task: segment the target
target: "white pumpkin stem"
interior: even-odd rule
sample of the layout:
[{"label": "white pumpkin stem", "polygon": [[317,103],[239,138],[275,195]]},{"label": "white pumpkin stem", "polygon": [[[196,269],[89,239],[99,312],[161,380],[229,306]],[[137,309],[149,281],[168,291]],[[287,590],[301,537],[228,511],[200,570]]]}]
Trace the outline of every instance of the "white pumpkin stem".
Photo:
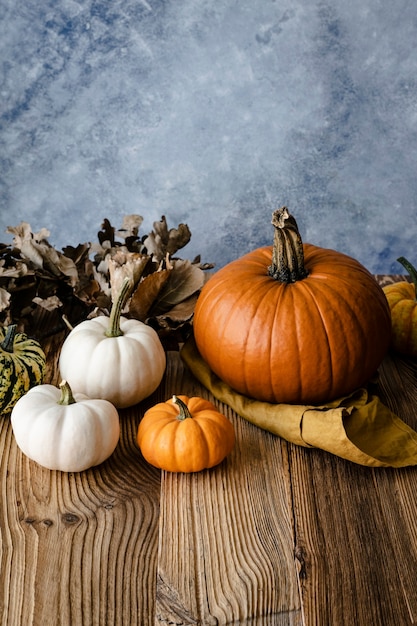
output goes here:
[{"label": "white pumpkin stem", "polygon": [[183,420],[188,418],[192,418],[192,415],[186,404],[179,398],[175,395],[173,395],[172,400],[178,406],[180,411],[177,417],[177,419],[182,421]]},{"label": "white pumpkin stem", "polygon": [[59,386],[61,390],[61,396],[59,401],[58,402],[59,405],[62,405],[67,406],[76,403],[76,401],[74,398],[71,388],[69,384],[66,380],[62,380]]},{"label": "white pumpkin stem", "polygon": [[275,228],[272,258],[272,264],[268,267],[268,272],[271,277],[280,282],[287,283],[295,282],[306,277],[308,273],[304,265],[304,256],[303,245],[296,221],[290,214],[286,206],[274,211],[272,215],[272,223]]},{"label": "white pumpkin stem", "polygon": [[397,260],[407,271],[408,272],[413,284],[415,289],[416,299],[417,301],[417,271],[415,267],[404,257],[399,257]]},{"label": "white pumpkin stem", "polygon": [[17,328],[17,324],[12,324],[7,327],[4,339],[2,343],[1,344],[1,348],[6,352],[13,353],[14,349],[14,342]]},{"label": "white pumpkin stem", "polygon": [[120,325],[120,321],[121,315],[131,288],[131,281],[127,276],[123,281],[122,285],[116,300],[113,301],[109,319],[109,324],[105,334],[108,337],[118,337],[123,335]]},{"label": "white pumpkin stem", "polygon": [[72,324],[70,322],[68,318],[64,313],[62,316],[62,319],[65,324],[70,331],[72,331],[74,328]]}]

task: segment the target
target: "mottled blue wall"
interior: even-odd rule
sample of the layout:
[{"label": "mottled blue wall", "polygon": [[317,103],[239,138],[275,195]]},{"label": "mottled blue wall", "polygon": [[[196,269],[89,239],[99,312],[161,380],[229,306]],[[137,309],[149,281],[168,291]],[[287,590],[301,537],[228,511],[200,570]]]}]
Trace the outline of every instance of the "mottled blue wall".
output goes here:
[{"label": "mottled blue wall", "polygon": [[181,256],[191,259],[196,253],[220,266],[256,246],[272,242],[271,211],[285,203],[297,218],[304,240],[350,253],[375,273],[403,271],[395,259],[402,254],[416,262],[417,130],[417,2],[372,0],[216,0],[2,0],[0,7],[1,84],[0,181],[0,241],[11,241],[5,227],[27,220],[35,231],[47,226],[52,244],[59,247],[95,239],[104,216],[120,227],[123,215],[138,213],[145,217],[144,234],[163,213],[171,226],[187,221],[194,237]]}]

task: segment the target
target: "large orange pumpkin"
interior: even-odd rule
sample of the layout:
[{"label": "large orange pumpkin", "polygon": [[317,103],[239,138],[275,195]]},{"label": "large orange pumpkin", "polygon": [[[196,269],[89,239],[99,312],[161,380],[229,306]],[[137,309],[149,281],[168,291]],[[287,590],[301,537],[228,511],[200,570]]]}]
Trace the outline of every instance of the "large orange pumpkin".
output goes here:
[{"label": "large orange pumpkin", "polygon": [[232,262],[215,273],[204,286],[197,301],[194,318],[194,333],[197,346],[203,359],[219,377],[237,391],[254,399],[276,403],[321,404],[350,393],[367,382],[375,373],[389,347],[391,332],[390,310],[384,293],[372,275],[357,261],[339,252],[303,243],[295,220],[284,207],[274,212],[272,222],[275,228],[274,246],[260,248]]}]

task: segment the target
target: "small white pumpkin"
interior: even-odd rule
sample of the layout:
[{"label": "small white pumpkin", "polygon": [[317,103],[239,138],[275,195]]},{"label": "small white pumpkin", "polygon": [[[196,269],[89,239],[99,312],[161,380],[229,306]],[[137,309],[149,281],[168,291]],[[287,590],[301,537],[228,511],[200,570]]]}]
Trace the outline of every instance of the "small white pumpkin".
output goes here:
[{"label": "small white pumpkin", "polygon": [[102,463],[113,453],[119,440],[120,432],[119,416],[116,408],[107,400],[87,398],[84,394],[74,393],[66,381],[62,381],[59,388],[49,384],[44,384],[34,387],[18,400],[12,411],[11,418],[12,429],[18,446],[27,457],[50,470],[58,470],[66,472],[79,472]]},{"label": "small white pumpkin", "polygon": [[110,317],[102,316],[90,320],[86,320],[75,326],[64,341],[60,354],[59,365],[61,377],[67,380],[73,389],[90,397],[107,399],[118,408],[133,406],[153,393],[160,384],[166,368],[166,355],[158,335],[153,328],[135,319],[127,319],[120,315],[131,285],[128,277],[123,283],[119,296],[113,304]]}]

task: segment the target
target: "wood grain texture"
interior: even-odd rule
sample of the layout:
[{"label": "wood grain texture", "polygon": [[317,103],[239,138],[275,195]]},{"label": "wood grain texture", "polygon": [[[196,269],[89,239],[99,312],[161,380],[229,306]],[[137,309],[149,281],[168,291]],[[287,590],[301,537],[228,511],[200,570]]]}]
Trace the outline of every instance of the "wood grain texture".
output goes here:
[{"label": "wood grain texture", "polygon": [[[194,474],[175,474],[164,472],[162,476],[157,592],[156,623],[163,624],[302,624],[297,574],[297,564],[294,554],[292,509],[286,445],[283,441],[258,429],[235,415],[225,405],[218,408],[234,423],[236,434],[236,445],[231,455],[218,467]],[[172,386],[167,392],[204,396],[208,394],[189,375],[185,377],[181,361],[179,357],[170,360],[170,372],[168,378]]]},{"label": "wood grain texture", "polygon": [[[290,471],[293,490],[296,544],[303,563],[300,578],[305,625],[342,624],[346,626],[373,626],[410,625],[416,623],[416,595],[415,574],[417,570],[417,516],[415,495],[417,491],[417,468],[395,469],[368,469],[342,460],[317,450],[302,449],[291,446],[290,451]],[[382,399],[415,429],[417,424],[416,366],[405,365],[403,360],[388,356],[380,369],[379,393]],[[408,372],[409,384],[404,387],[404,374]]]},{"label": "wood grain texture", "polygon": [[[137,426],[145,410],[155,402],[167,400],[173,393],[211,397],[184,368],[178,354],[169,352],[167,372],[158,391],[141,405],[120,412],[122,436],[114,454],[103,465],[75,475],[49,471],[28,460],[17,447],[8,417],[0,417],[0,626],[231,626],[410,626],[417,623],[417,466],[401,470],[360,467],[319,450],[296,447],[249,424],[224,405],[216,403],[236,427],[236,445],[230,456],[218,467],[192,475],[163,473],[144,462],[136,443]],[[417,429],[417,362],[388,355],[380,368],[377,391],[384,402],[413,428]],[[48,357],[47,381],[59,383],[58,356],[64,334],[49,333],[47,318],[39,321]]]},{"label": "wood grain texture", "polygon": [[[138,408],[120,411],[121,437],[115,452],[109,460],[97,468],[74,474],[46,470],[26,458],[17,447],[8,417],[0,417],[0,470],[1,492],[0,521],[1,536],[0,553],[0,623],[4,626],[17,626],[131,625],[145,626],[153,624],[155,608],[155,587],[159,512],[160,472],[143,461],[135,442],[137,427],[141,414]],[[61,338],[54,336],[47,340],[48,367],[47,381],[58,383],[57,358]],[[157,392],[147,403],[159,401]]]}]

